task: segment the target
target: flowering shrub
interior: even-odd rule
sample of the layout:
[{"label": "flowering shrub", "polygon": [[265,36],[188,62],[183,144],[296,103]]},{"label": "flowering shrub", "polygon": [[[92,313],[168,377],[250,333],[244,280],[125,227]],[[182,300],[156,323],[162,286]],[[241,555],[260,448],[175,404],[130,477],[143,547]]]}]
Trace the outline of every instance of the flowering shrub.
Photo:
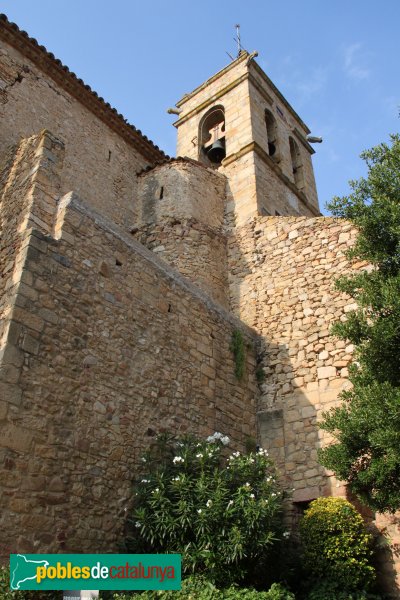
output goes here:
[{"label": "flowering shrub", "polygon": [[283,536],[280,532],[282,495],[277,486],[274,468],[266,450],[244,455],[237,451],[224,458],[221,451],[224,445],[229,443],[227,436],[217,433],[203,441],[191,437],[175,438],[163,435],[143,459],[143,475],[136,485],[136,500],[131,521],[133,532],[132,538],[128,542],[128,549],[137,552],[174,552],[182,554],[183,574],[205,574],[210,581],[225,586],[232,582],[241,581],[251,572],[255,565],[265,563],[276,540]]},{"label": "flowering shrub", "polygon": [[353,506],[346,499],[329,497],[315,499],[306,511],[300,525],[301,538],[304,549],[304,563],[311,576],[318,580],[329,580],[331,590],[360,590],[369,589],[374,579],[374,570],[370,563],[372,554],[371,547],[371,537],[365,530],[363,519]]}]

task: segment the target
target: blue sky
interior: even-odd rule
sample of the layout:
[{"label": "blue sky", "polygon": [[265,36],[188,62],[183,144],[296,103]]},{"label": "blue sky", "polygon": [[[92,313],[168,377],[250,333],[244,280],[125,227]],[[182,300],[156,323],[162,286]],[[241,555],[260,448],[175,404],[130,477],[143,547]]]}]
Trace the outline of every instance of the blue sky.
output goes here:
[{"label": "blue sky", "polygon": [[240,23],[243,48],[259,51],[258,62],[309,126],[313,134],[324,137],[323,144],[315,145],[314,165],[321,208],[333,196],[348,193],[348,179],[356,179],[365,173],[364,164],[359,158],[360,151],[388,139],[390,133],[399,131],[400,83],[398,60],[400,53],[400,0],[283,0],[279,2],[268,0],[205,0],[201,2],[170,0],[116,0],[112,2],[101,0],[1,0],[0,10],[58,57],[138,128],[170,155],[175,155],[176,133],[166,109],[229,62],[228,52],[235,55],[234,24]]}]

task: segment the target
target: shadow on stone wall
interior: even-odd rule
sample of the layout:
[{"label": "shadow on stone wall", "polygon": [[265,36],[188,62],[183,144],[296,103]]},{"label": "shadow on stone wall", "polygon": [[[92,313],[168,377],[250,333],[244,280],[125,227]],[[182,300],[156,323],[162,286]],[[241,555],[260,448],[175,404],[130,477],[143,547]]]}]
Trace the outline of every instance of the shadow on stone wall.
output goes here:
[{"label": "shadow on stone wall", "polygon": [[[400,563],[400,546],[390,538],[395,535],[398,528],[398,518],[393,515],[376,515],[351,494],[345,484],[339,481],[318,462],[318,449],[329,442],[326,435],[318,426],[325,408],[316,402],[315,390],[309,393],[294,384],[295,374],[290,367],[291,362],[286,346],[282,344],[272,344],[263,351],[264,370],[268,373],[268,379],[260,385],[261,390],[260,405],[257,413],[260,445],[268,450],[278,469],[280,480],[287,495],[286,506],[286,518],[296,537],[301,516],[312,500],[321,496],[345,497],[354,505],[365,521],[367,529],[373,536],[374,559],[373,563],[377,571],[377,581],[380,589],[391,598],[395,599],[399,598],[396,564]],[[285,374],[286,384],[291,386],[291,392],[281,396],[277,390],[280,372]]]}]

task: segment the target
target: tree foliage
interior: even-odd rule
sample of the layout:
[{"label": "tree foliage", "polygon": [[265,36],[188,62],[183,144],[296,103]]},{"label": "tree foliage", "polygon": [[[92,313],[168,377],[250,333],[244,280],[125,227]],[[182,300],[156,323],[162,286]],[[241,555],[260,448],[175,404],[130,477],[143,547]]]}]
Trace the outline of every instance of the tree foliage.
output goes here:
[{"label": "tree foliage", "polygon": [[343,405],[324,415],[325,419],[321,426],[335,437],[335,443],[319,452],[321,464],[334,471],[339,478],[348,482],[351,489],[365,503],[375,510],[392,512],[400,508],[400,135],[392,135],[390,144],[382,144],[362,154],[368,169],[367,177],[351,183],[352,193],[346,197],[333,199],[329,207],[334,216],[350,220],[358,230],[357,242],[348,253],[349,259],[366,261],[371,267],[353,276],[339,278],[337,288],[356,299],[358,309],[348,315],[347,320],[336,324],[333,331],[337,336],[355,345],[355,359],[349,373],[352,389],[342,394]]}]

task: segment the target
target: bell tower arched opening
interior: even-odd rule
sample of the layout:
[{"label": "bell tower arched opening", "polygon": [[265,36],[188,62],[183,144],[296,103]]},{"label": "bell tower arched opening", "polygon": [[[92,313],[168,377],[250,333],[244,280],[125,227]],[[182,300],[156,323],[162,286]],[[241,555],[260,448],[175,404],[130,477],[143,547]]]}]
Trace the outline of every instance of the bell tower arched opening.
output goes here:
[{"label": "bell tower arched opening", "polygon": [[269,155],[274,161],[279,162],[280,158],[279,153],[279,146],[278,141],[277,126],[275,118],[270,110],[265,109],[265,123],[267,135],[268,153]]},{"label": "bell tower arched opening", "polygon": [[198,138],[199,142],[199,160],[204,163],[217,169],[226,155],[225,142],[225,111],[223,105],[218,105],[209,110],[200,121]]},{"label": "bell tower arched opening", "polygon": [[295,185],[296,183],[297,188],[302,189],[304,186],[304,181],[303,166],[299,147],[295,140],[291,137],[289,137],[290,154],[291,158],[292,169],[294,180]]}]

